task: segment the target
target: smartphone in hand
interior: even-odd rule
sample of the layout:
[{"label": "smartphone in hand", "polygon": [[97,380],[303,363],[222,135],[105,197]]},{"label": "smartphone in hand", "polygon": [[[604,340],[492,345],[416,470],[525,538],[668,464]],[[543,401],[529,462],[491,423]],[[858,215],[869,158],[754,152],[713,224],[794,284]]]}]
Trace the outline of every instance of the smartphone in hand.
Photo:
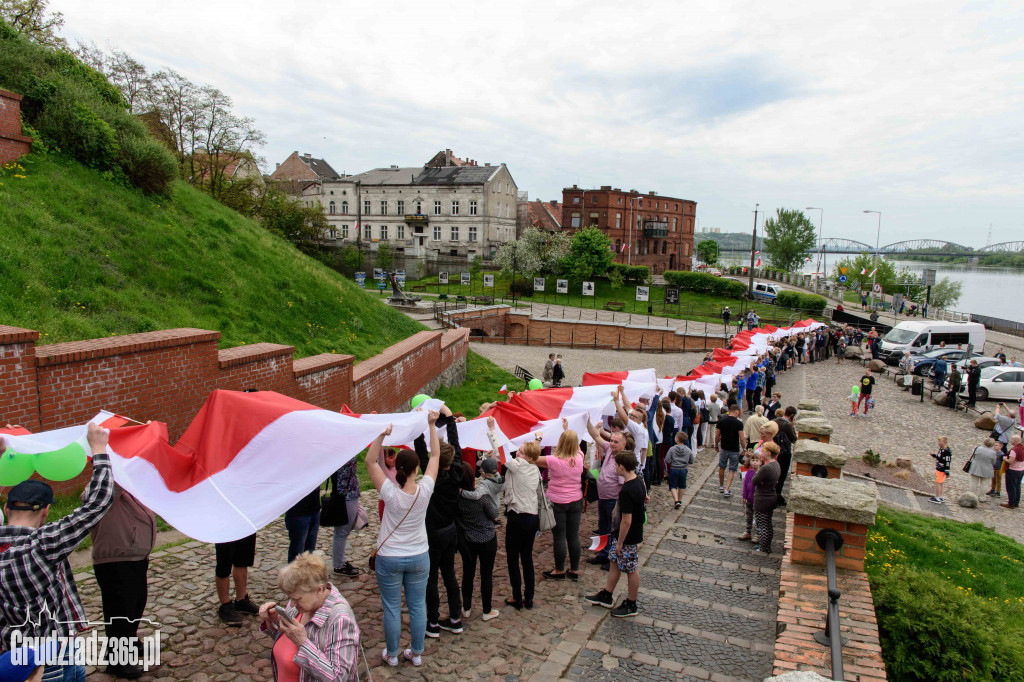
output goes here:
[{"label": "smartphone in hand", "polygon": [[290,625],[297,623],[293,618],[290,617],[285,609],[278,605],[275,605],[274,608],[280,618],[286,622]]}]

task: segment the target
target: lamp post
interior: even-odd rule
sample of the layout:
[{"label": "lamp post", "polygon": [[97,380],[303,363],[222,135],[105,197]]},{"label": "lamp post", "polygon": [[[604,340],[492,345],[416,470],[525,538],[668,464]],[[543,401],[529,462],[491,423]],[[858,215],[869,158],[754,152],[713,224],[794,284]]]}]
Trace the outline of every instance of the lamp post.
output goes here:
[{"label": "lamp post", "polygon": [[878,223],[876,235],[876,243],[874,255],[874,263],[872,275],[872,310],[875,306],[875,293],[874,289],[875,285],[878,266],[878,255],[880,234],[881,212],[873,210],[863,210],[864,214],[874,213],[878,215]]},{"label": "lamp post", "polygon": [[751,251],[749,275],[748,288],[748,298],[753,301],[754,284],[753,286],[754,258],[756,249],[757,229],[757,218],[759,206],[759,203],[755,203],[755,209],[754,224],[752,236]]},{"label": "lamp post", "polygon": [[[827,274],[822,269],[822,259],[824,250],[823,248],[822,235],[823,213],[823,208],[817,207],[806,207],[805,210],[817,210],[820,212],[819,217],[819,235],[818,239],[819,251],[819,256],[816,271],[823,274]],[[817,290],[817,278],[816,280],[815,292]]]}]

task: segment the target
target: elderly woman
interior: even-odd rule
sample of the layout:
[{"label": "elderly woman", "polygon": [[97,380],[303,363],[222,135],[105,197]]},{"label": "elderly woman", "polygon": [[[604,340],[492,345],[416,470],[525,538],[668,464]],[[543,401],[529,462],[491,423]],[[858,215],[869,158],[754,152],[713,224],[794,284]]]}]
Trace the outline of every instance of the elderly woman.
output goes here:
[{"label": "elderly woman", "polygon": [[996,441],[990,437],[985,439],[984,444],[976,448],[971,458],[969,472],[971,479],[971,485],[970,490],[977,496],[979,503],[985,502],[986,494],[991,487],[991,481],[994,475],[995,466],[999,458],[999,454],[994,448]]},{"label": "elderly woman", "polygon": [[279,571],[278,586],[287,596],[289,600],[285,609],[288,619],[278,613],[274,602],[265,603],[259,608],[260,631],[270,631],[274,637],[271,660],[274,679],[283,682],[345,682],[357,680],[360,633],[355,616],[348,602],[328,580],[326,566],[321,558],[305,552]]}]

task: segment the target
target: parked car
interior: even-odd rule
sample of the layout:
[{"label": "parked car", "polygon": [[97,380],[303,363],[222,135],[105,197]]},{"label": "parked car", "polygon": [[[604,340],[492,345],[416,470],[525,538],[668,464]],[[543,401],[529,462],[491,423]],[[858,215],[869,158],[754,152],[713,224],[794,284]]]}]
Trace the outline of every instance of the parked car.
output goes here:
[{"label": "parked car", "polygon": [[[993,399],[998,400],[1018,400],[1024,391],[1024,368],[1008,366],[989,366],[982,370],[977,392],[978,399],[983,400]],[[962,396],[966,396],[968,392],[965,379],[960,391]]]},{"label": "parked car", "polygon": [[949,347],[973,345],[975,349],[983,349],[985,341],[985,326],[979,323],[934,321],[930,320],[906,320],[899,323],[884,335],[881,341],[880,355],[881,359],[891,365],[897,365],[905,350],[918,352],[928,348],[934,348],[943,342]]},{"label": "parked car", "polygon": [[912,353],[910,358],[912,365],[912,373],[923,376],[931,374],[936,360],[942,358],[947,364],[954,363],[958,363],[966,358],[967,352],[966,350],[954,348],[940,348],[929,351],[920,354]]},{"label": "parked car", "polygon": [[716,277],[721,277],[723,274],[721,270],[717,269],[712,269],[709,273]]},{"label": "parked car", "polygon": [[773,284],[762,282],[754,282],[753,297],[757,300],[777,305],[777,297],[780,290]]},{"label": "parked car", "polygon": [[965,372],[969,367],[971,360],[977,360],[979,365],[983,370],[990,367],[1000,366],[1001,362],[998,358],[983,356],[973,356],[970,360],[966,359],[959,361],[956,363],[961,372]]}]

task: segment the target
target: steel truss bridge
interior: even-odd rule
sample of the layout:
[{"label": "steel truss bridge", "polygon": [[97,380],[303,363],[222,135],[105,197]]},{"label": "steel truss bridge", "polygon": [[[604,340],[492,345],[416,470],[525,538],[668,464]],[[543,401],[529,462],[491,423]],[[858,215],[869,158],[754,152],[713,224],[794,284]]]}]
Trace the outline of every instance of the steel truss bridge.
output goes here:
[{"label": "steel truss bridge", "polygon": [[[926,239],[917,239],[898,242],[878,247],[879,255],[897,256],[901,255],[928,256],[977,256],[998,253],[1015,253],[1024,254],[1024,241],[1004,242],[976,249],[944,240]],[[818,241],[812,253],[822,252],[827,254],[856,255],[863,253],[873,254],[876,247],[859,241],[841,238],[828,238]],[[749,250],[723,249],[723,251],[740,252]]]}]

